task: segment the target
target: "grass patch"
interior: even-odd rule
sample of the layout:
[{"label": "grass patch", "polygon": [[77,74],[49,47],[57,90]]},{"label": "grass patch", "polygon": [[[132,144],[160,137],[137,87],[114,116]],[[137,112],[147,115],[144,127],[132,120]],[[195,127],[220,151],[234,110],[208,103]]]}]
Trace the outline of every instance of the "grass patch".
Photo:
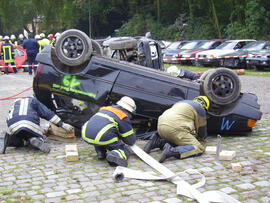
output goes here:
[{"label": "grass patch", "polygon": [[14,189],[0,189],[0,194],[4,195],[8,195],[14,193]]},{"label": "grass patch", "polygon": [[[206,71],[210,69],[214,69],[216,67],[204,67],[188,66],[182,66],[178,64],[164,64],[164,67],[167,68],[172,65],[175,65],[180,68],[191,71],[196,72],[202,72]],[[245,71],[245,75],[253,76],[270,77],[270,68],[266,68],[262,71],[258,71],[254,69],[246,69]]]}]

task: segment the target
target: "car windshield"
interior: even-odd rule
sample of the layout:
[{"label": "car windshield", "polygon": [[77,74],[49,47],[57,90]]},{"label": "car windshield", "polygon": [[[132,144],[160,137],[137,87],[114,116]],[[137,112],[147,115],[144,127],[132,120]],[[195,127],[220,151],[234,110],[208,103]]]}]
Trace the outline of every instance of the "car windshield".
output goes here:
[{"label": "car windshield", "polygon": [[179,41],[178,42],[174,42],[170,44],[167,48],[168,49],[177,49],[178,45],[182,42]]},{"label": "car windshield", "polygon": [[201,49],[209,49],[214,42],[212,41],[205,41],[207,42],[203,42],[196,48]]},{"label": "car windshield", "polygon": [[225,42],[223,43],[217,47],[215,48],[218,49],[224,49],[222,50],[230,49],[234,49],[234,48],[237,43],[238,42]]},{"label": "car windshield", "polygon": [[21,50],[17,49],[14,49],[14,53],[15,57],[18,56],[24,55],[24,54]]},{"label": "car windshield", "polygon": [[190,42],[181,47],[181,49],[193,49],[198,47],[201,43],[202,42],[196,41],[194,42]]},{"label": "car windshield", "polygon": [[244,46],[242,49],[250,51],[254,51],[263,49],[266,43],[267,42],[253,42],[251,43],[250,43]]}]

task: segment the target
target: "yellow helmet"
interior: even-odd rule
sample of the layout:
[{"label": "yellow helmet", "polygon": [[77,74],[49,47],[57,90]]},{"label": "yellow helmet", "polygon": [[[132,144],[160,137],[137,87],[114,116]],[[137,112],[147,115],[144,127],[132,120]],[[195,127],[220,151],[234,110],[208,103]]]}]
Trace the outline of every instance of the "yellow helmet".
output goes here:
[{"label": "yellow helmet", "polygon": [[199,96],[193,99],[193,100],[199,103],[203,106],[204,109],[208,110],[210,106],[210,102],[209,99],[205,96]]}]

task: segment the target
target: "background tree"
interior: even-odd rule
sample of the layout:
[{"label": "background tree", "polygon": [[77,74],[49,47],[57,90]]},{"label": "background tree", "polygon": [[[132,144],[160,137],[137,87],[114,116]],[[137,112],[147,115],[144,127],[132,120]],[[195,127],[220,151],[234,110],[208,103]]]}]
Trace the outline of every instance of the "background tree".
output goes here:
[{"label": "background tree", "polygon": [[[242,38],[269,39],[270,25],[270,0],[225,0],[221,1],[207,0],[115,0],[41,0],[0,0],[0,34],[20,33],[31,23],[35,31],[35,19],[41,19],[38,32],[53,33],[61,31],[71,28],[76,28],[88,33],[90,24],[93,38],[106,37],[109,35],[145,35],[146,32],[150,31],[153,38],[157,39],[172,40],[206,39],[221,38]],[[88,22],[90,14],[91,23]]]}]

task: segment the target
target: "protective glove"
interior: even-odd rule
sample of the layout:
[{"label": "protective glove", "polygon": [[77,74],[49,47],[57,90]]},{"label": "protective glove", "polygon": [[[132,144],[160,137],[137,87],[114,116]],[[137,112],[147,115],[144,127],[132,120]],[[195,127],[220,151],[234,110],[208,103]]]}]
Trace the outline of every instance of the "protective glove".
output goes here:
[{"label": "protective glove", "polygon": [[74,128],[70,125],[66,123],[63,123],[61,127],[67,131],[67,132],[71,132],[73,129]]}]

